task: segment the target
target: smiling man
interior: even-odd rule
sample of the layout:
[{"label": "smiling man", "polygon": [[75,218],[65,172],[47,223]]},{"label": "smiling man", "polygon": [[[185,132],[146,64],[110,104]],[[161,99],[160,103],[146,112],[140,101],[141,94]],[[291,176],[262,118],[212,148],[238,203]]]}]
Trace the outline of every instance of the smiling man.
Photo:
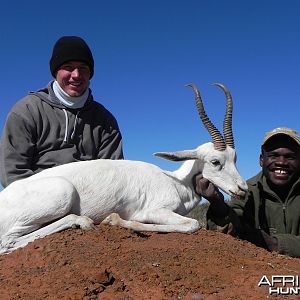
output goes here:
[{"label": "smiling man", "polygon": [[295,130],[284,128],[277,128],[267,133],[263,141],[260,158],[260,166],[262,167],[262,171],[266,178],[269,186],[279,197],[284,203],[293,185],[298,179],[300,175],[300,171],[299,148],[300,140]]},{"label": "smiling man", "polygon": [[5,187],[14,181],[28,177],[45,169],[71,162],[103,158],[108,159],[122,159],[123,155],[121,134],[115,117],[102,105],[94,100],[90,87],[90,81],[94,74],[94,61],[92,53],[89,47],[81,37],[73,36],[63,36],[55,43],[50,60],[50,70],[54,79],[46,87],[35,92],[31,92],[21,100],[17,102],[9,113],[4,127],[0,149],[0,163],[1,183]]},{"label": "smiling man", "polygon": [[196,184],[198,193],[203,195],[211,204],[207,213],[207,220],[208,228],[214,230],[218,230],[247,240],[257,245],[265,248],[271,251],[276,251],[282,254],[300,258],[300,147],[300,138],[295,130],[288,128],[277,128],[265,134],[261,148],[260,160],[261,172],[247,181],[249,191],[245,200],[232,199],[226,203],[221,193],[209,182],[205,179],[199,177]]}]

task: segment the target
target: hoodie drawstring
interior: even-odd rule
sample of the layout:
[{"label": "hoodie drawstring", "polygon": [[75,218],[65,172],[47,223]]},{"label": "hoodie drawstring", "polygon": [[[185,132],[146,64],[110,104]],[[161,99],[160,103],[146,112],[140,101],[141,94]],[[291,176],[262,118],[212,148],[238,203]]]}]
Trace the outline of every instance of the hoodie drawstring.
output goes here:
[{"label": "hoodie drawstring", "polygon": [[62,141],[67,142],[68,128],[68,117],[67,113],[65,109],[62,109],[65,115],[65,129],[64,140]]},{"label": "hoodie drawstring", "polygon": [[77,111],[75,118],[73,129],[71,136],[71,140],[73,140],[75,134],[78,118],[79,111],[78,113]]},{"label": "hoodie drawstring", "polygon": [[[62,141],[67,142],[68,140],[68,129],[69,123],[67,111],[63,108],[62,110],[63,110],[65,117],[65,129],[64,140]],[[76,114],[74,123],[73,128],[73,130],[71,134],[71,139],[72,141],[75,135],[78,119],[78,116],[80,112],[79,110]]]}]

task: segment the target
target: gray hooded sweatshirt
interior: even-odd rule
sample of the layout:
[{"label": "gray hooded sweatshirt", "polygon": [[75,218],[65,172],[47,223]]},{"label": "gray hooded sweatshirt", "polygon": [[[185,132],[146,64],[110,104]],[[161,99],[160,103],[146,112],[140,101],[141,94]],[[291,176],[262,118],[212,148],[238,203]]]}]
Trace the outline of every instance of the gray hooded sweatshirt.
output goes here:
[{"label": "gray hooded sweatshirt", "polygon": [[8,115],[4,128],[0,148],[0,170],[1,182],[4,188],[14,181],[28,177],[45,169],[71,162],[96,159],[123,159],[122,138],[116,119],[105,107],[94,101],[91,91],[85,104],[81,109],[71,109],[62,105],[55,95],[52,88],[53,80],[47,87],[36,92],[31,92],[25,97],[16,103]]}]

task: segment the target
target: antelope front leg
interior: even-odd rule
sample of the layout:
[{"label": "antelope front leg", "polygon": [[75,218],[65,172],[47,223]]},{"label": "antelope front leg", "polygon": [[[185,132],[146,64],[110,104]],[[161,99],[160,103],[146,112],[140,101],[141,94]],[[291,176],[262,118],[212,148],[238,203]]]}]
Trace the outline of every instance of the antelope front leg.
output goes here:
[{"label": "antelope front leg", "polygon": [[118,214],[114,213],[110,214],[107,218],[102,221],[102,224],[117,225],[124,228],[131,229],[135,231],[143,231],[166,232],[172,232],[191,233],[197,231],[200,227],[199,223],[197,220],[185,217],[173,212],[166,209],[158,209],[154,210],[148,211],[138,214],[133,220],[125,220],[121,218]]}]

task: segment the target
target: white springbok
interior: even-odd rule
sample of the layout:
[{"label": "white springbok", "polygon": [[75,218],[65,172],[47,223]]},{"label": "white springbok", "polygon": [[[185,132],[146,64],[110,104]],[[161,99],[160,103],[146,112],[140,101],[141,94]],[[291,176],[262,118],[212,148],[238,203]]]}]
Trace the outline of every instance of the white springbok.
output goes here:
[{"label": "white springbok", "polygon": [[117,225],[137,231],[177,232],[191,233],[199,229],[199,224],[196,220],[183,216],[189,213],[199,202],[201,197],[195,192],[194,180],[196,175],[200,173],[223,191],[232,196],[244,199],[248,186],[238,172],[236,166],[236,157],[231,126],[232,120],[232,101],[230,93],[223,85],[217,84],[225,93],[227,101],[227,106],[224,124],[224,138],[211,122],[205,113],[199,91],[195,85],[189,84],[194,90],[196,97],[196,103],[201,119],[211,136],[213,141],[204,144],[193,150],[180,151],[171,153],[161,152],[154,155],[175,161],[185,161],[179,169],[173,172],[165,171],[154,165],[145,162],[124,160],[96,160],[71,163],[51,168],[25,179],[17,181],[11,184],[0,193],[0,253],[8,253],[34,240],[65,229],[78,226],[83,229],[89,229],[102,222],[108,224]]}]

